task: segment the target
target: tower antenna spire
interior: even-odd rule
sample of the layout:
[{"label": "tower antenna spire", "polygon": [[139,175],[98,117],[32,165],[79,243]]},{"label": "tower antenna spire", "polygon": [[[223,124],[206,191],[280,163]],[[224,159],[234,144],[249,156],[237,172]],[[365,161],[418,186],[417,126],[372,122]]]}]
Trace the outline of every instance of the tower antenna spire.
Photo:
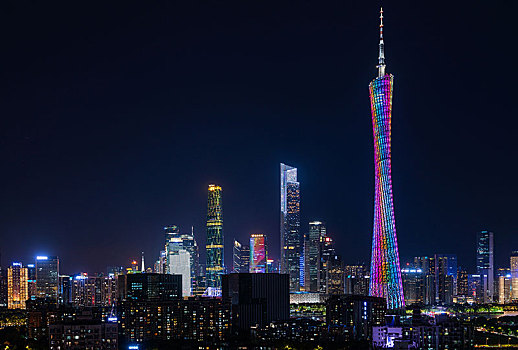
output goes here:
[{"label": "tower antenna spire", "polygon": [[383,30],[383,10],[384,9],[380,8],[380,36],[379,47],[378,66],[377,64],[378,72],[378,77],[383,77],[385,74],[385,66],[386,68],[385,61],[384,47]]}]

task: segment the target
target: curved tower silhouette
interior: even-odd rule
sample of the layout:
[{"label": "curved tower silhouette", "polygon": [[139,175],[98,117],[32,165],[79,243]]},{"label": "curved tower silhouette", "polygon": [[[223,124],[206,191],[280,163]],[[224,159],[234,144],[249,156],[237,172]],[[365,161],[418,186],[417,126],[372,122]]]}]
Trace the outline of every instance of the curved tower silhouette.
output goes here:
[{"label": "curved tower silhouette", "polygon": [[404,300],[398,249],[394,215],[391,170],[391,124],[393,81],[393,75],[385,73],[385,63],[383,33],[383,9],[380,13],[380,35],[378,65],[378,76],[369,85],[374,141],[375,185],[374,223],[372,247],[371,272],[369,295],[386,298],[388,310],[396,311],[403,309],[405,305]]}]

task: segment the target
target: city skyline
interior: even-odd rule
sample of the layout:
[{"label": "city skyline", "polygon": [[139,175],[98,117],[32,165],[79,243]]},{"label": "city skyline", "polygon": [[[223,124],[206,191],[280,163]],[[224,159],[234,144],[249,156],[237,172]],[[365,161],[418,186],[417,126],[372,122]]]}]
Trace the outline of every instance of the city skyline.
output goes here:
[{"label": "city skyline", "polygon": [[[82,36],[69,47],[58,48],[52,35],[59,31],[59,40],[85,31],[73,24],[69,33],[61,33],[57,27],[44,28],[36,35],[21,30],[6,41],[6,76],[9,88],[2,96],[8,121],[2,138],[9,171],[3,173],[5,217],[0,224],[2,235],[2,266],[8,266],[12,261],[33,262],[36,255],[59,256],[62,271],[103,271],[107,265],[126,265],[144,251],[149,267],[163,245],[163,226],[173,223],[189,232],[192,225],[200,247],[205,247],[206,185],[217,182],[225,191],[225,264],[229,266],[233,237],[244,243],[251,233],[262,232],[268,236],[269,252],[278,260],[278,164],[282,162],[297,167],[302,196],[301,233],[306,233],[310,220],[324,221],[345,262],[369,261],[372,224],[372,152],[366,84],[374,66],[376,5],[332,5],[321,7],[313,18],[313,6],[295,8],[295,17],[287,17],[295,32],[274,20],[274,32],[264,34],[272,43],[263,42],[254,25],[231,19],[231,24],[242,28],[252,43],[236,53],[231,49],[246,42],[239,34],[223,40],[224,51],[209,45],[210,58],[185,66],[191,55],[175,48],[206,37],[210,20],[199,32],[186,25],[177,27],[159,13],[167,9],[158,5],[139,17],[136,8],[126,8],[128,33],[119,32],[100,14],[100,25],[110,34],[103,40],[103,30],[91,32],[92,44]],[[476,108],[465,102],[470,95],[458,88],[476,78],[473,72],[497,61],[483,54],[466,57],[463,49],[490,45],[487,35],[503,43],[508,37],[510,22],[492,17],[502,14],[497,4],[487,9],[477,5],[465,9],[453,4],[450,15],[424,5],[405,7],[394,3],[384,9],[390,16],[390,57],[398,76],[393,168],[396,214],[401,260],[433,253],[458,254],[459,262],[473,271],[476,259],[473,249],[478,231],[489,230],[495,234],[495,267],[503,266],[515,246],[514,197],[517,190],[510,179],[500,179],[504,173],[513,173],[508,132],[513,128],[510,88],[497,72],[479,85],[498,86],[498,94],[482,89],[485,100],[498,101],[498,106],[479,98]],[[11,25],[23,14],[39,23],[37,7],[22,11],[15,6],[3,25]],[[148,72],[149,78],[140,73],[127,85],[151,87],[151,94],[140,88],[133,92],[116,82],[128,76],[127,71]],[[490,34],[480,35],[483,29],[468,23],[468,18],[486,18]],[[120,57],[106,46],[113,43],[127,54],[127,62],[117,69]],[[17,63],[14,57],[37,57],[29,62],[27,72],[41,71],[41,77],[22,73],[26,58]],[[229,75],[229,86],[221,82],[224,76],[210,72],[221,65]],[[140,38],[130,24],[142,20],[147,26]],[[273,16],[263,10],[254,15],[262,25]],[[320,67],[318,74],[301,79],[307,66]],[[513,51],[497,52],[498,59],[509,62]],[[264,53],[266,60],[246,58],[257,50]],[[315,31],[304,25],[296,16],[309,19]],[[83,72],[67,76],[56,74],[58,67],[67,72]],[[158,49],[147,43],[149,37],[157,38]],[[177,75],[176,66],[183,66],[188,73]],[[292,64],[292,55],[300,56],[303,62]],[[227,31],[217,26],[215,39]],[[249,7],[243,6],[232,11],[248,13]],[[169,78],[168,84],[156,76],[163,73]],[[429,28],[438,20],[445,28]],[[439,76],[444,81],[440,84],[428,76]],[[458,29],[450,40],[447,34],[452,28]],[[273,68],[273,72],[264,79],[259,76]],[[204,52],[194,45],[193,56]],[[192,92],[204,83],[213,86]],[[179,83],[171,88],[166,87],[175,78]],[[417,78],[423,65],[429,70]],[[92,261],[93,246],[99,255]],[[78,15],[80,25],[88,16]],[[183,28],[185,37],[174,35]],[[278,76],[279,88],[271,85]],[[237,65],[233,70],[225,58]],[[289,13],[281,4],[280,13]],[[138,38],[130,45],[123,41]],[[208,62],[208,67],[192,73]],[[235,97],[244,101],[234,105]],[[286,40],[289,50],[282,50]]]}]

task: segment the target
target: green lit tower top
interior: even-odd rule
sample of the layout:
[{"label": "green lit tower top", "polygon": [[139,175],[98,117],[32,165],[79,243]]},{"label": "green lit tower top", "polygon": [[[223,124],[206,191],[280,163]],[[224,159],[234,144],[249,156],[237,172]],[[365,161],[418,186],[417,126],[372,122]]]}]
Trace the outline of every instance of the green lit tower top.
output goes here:
[{"label": "green lit tower top", "polygon": [[206,275],[207,287],[215,290],[216,292],[221,289],[221,276],[224,270],[224,244],[223,227],[222,204],[222,188],[219,186],[211,184],[208,188],[208,202],[207,225],[207,241],[206,250],[207,254]]}]

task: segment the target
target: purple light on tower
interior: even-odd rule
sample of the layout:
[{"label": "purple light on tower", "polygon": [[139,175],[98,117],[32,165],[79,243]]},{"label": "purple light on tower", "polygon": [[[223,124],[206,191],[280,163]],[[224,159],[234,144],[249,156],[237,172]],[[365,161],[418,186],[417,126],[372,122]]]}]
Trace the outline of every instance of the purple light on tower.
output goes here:
[{"label": "purple light on tower", "polygon": [[375,158],[375,189],[374,226],[372,246],[371,273],[369,295],[386,298],[387,302],[387,309],[394,311],[401,310],[405,307],[398,250],[394,213],[391,173],[391,123],[393,80],[393,75],[385,73],[385,63],[383,33],[383,12],[381,8],[380,15],[380,36],[378,66],[378,76],[369,85],[373,129]]}]

